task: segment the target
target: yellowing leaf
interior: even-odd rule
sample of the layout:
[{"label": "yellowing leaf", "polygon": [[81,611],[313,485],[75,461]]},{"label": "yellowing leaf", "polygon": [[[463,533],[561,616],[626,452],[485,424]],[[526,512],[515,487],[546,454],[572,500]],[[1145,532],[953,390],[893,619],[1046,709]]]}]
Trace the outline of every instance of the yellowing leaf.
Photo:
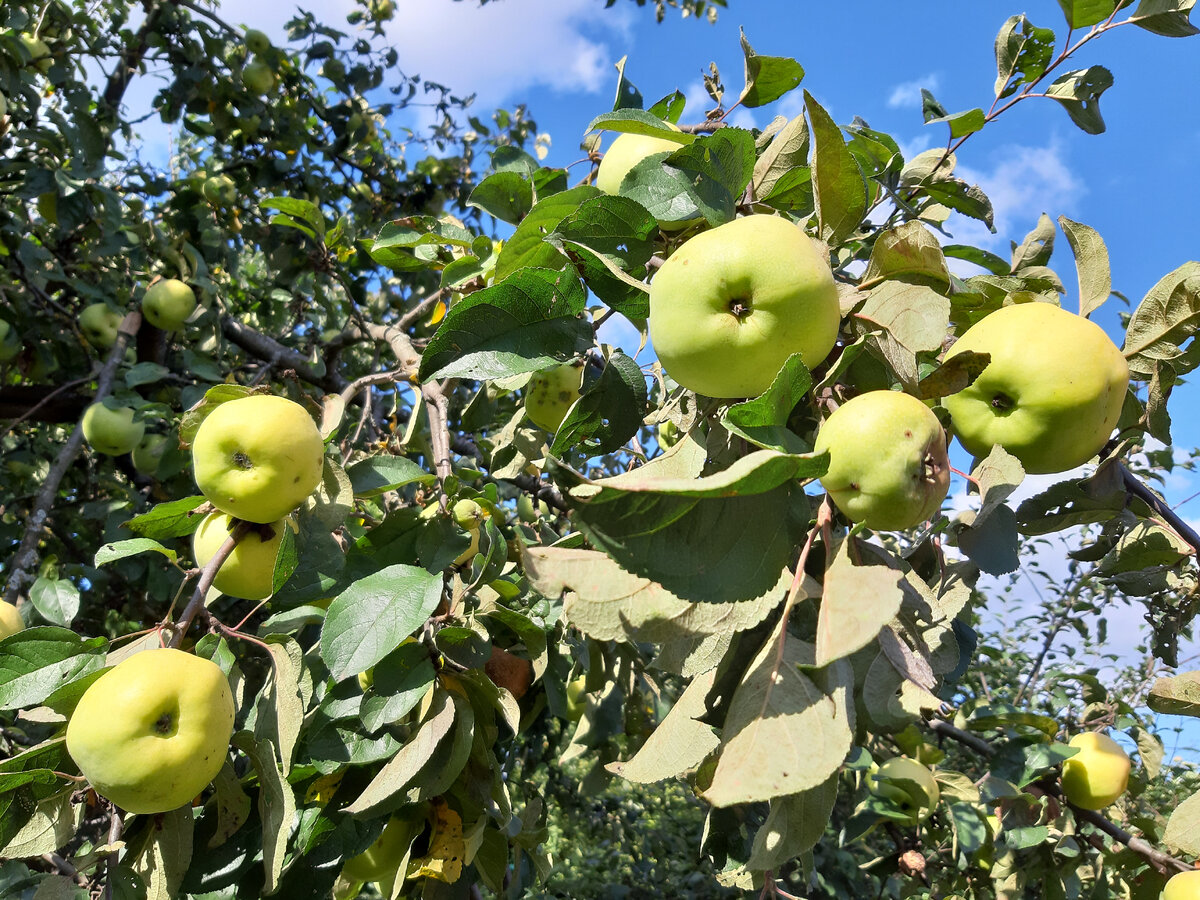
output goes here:
[{"label": "yellowing leaf", "polygon": [[407,878],[412,879],[427,877],[449,884],[456,883],[461,876],[466,847],[461,816],[441,799],[434,801],[432,812],[432,832],[428,855],[410,863]]},{"label": "yellowing leaf", "polygon": [[316,778],[309,786],[306,792],[303,803],[307,805],[313,803],[323,805],[329,802],[338,789],[344,775],[344,770]]},{"label": "yellowing leaf", "polygon": [[448,308],[445,302],[439,300],[436,304],[429,320],[429,324],[435,325],[440,323],[445,317]]}]

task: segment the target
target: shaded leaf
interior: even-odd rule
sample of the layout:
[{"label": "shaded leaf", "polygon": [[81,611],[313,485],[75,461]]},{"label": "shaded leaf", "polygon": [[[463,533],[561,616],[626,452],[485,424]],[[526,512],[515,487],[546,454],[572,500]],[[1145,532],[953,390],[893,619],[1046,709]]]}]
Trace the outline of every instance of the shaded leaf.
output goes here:
[{"label": "shaded leaf", "polygon": [[831,245],[839,244],[859,227],[867,208],[867,188],[861,171],[847,148],[839,128],[827,113],[806,90],[805,103],[812,129],[812,137],[815,149],[812,164],[812,178],[821,238]]},{"label": "shaded leaf", "polygon": [[739,97],[742,107],[756,108],[772,102],[797,87],[805,75],[801,64],[790,58],[757,55],[742,29],[739,35],[744,58],[745,85]]}]

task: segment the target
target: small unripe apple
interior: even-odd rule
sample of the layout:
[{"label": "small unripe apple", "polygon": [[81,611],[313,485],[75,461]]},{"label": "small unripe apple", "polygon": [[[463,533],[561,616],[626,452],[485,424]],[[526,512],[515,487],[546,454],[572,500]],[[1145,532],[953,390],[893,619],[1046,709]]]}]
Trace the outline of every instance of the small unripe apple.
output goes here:
[{"label": "small unripe apple", "polygon": [[245,44],[248,50],[257,55],[261,55],[269,51],[271,47],[271,43],[269,37],[263,32],[257,29],[247,29],[245,33]]},{"label": "small unripe apple", "polygon": [[180,279],[163,279],[156,282],[147,289],[142,300],[142,310],[145,317],[152,325],[165,331],[182,331],[186,321],[195,309],[197,302],[193,289]]},{"label": "small unripe apple", "polygon": [[1112,739],[1096,732],[1083,732],[1071,738],[1069,746],[1078,748],[1080,752],[1064,762],[1061,781],[1064,797],[1073,804],[1087,810],[1099,810],[1112,804],[1126,791],[1131,767],[1130,759],[1122,747]]},{"label": "small unripe apple", "polygon": [[481,506],[473,500],[463,499],[456,502],[451,511],[452,517],[456,524],[470,535],[471,541],[469,547],[455,559],[453,564],[457,566],[465,565],[479,552],[481,525],[485,517],[485,513]]},{"label": "small unripe apple", "polygon": [[396,873],[408,849],[410,834],[403,821],[394,816],[388,822],[377,840],[362,853],[348,860],[343,866],[342,877],[348,881],[358,883],[383,880]]},{"label": "small unripe apple", "polygon": [[144,475],[153,476],[157,471],[164,455],[169,448],[170,440],[165,434],[147,434],[131,453],[131,459],[135,469]]},{"label": "small unripe apple", "polygon": [[[287,520],[281,519],[269,524],[247,529],[218,571],[212,584],[216,589],[229,596],[255,601],[269,598],[273,591],[273,576],[284,531],[289,526]],[[234,529],[237,522],[225,513],[215,512],[205,517],[193,536],[193,553],[198,566],[203,567],[213,558]]]},{"label": "small unripe apple", "polygon": [[89,445],[97,452],[108,455],[118,455],[129,453],[135,449],[143,436],[145,427],[143,422],[134,420],[135,410],[129,407],[110,408],[102,402],[95,402],[88,407],[83,416],[82,422],[83,434]]},{"label": "small unripe apple", "polygon": [[851,520],[881,531],[909,529],[936,514],[948,491],[950,480],[946,435],[936,415],[921,401],[900,391],[878,390],[856,396],[838,408],[822,425],[815,441],[814,452],[830,452],[830,467],[820,480],[837,507]]},{"label": "small unripe apple", "polygon": [[51,52],[46,42],[40,38],[28,33],[20,33],[19,39],[31,57],[29,64],[43,74],[48,73],[52,64]]},{"label": "small unripe apple", "polygon": [[1162,893],[1162,900],[1200,900],[1200,868],[1187,872],[1180,872],[1171,877],[1167,883]]},{"label": "small unripe apple", "polygon": [[373,19],[378,22],[389,21],[393,17],[395,8],[393,0],[371,0],[370,5],[370,11]]},{"label": "small unripe apple", "polygon": [[535,373],[530,379],[526,387],[525,405],[527,417],[537,426],[549,432],[557,432],[571,407],[581,394],[583,367],[570,363]]},{"label": "small unripe apple", "polygon": [[940,789],[930,770],[919,762],[905,757],[895,757],[884,762],[876,772],[868,775],[867,784],[872,793],[891,800],[909,813],[914,824],[923,821],[930,816],[940,800]]},{"label": "small unripe apple", "polygon": [[8,361],[15,357],[21,348],[21,341],[16,332],[7,321],[0,319],[0,362]]},{"label": "small unripe apple", "polygon": [[25,624],[20,612],[15,605],[5,602],[0,602],[0,640],[25,629]]},{"label": "small unripe apple", "polygon": [[100,302],[88,305],[79,315],[78,324],[81,332],[89,344],[99,349],[109,349],[115,343],[123,316],[105,303]]},{"label": "small unripe apple", "polygon": [[206,179],[202,187],[202,194],[209,203],[218,208],[227,208],[233,206],[237,200],[237,189],[233,180],[227,174],[217,174]]},{"label": "small unripe apple", "polygon": [[269,65],[260,60],[256,60],[246,65],[242,71],[241,76],[244,86],[254,94],[263,95],[267,94],[275,88],[277,79],[275,73]]}]

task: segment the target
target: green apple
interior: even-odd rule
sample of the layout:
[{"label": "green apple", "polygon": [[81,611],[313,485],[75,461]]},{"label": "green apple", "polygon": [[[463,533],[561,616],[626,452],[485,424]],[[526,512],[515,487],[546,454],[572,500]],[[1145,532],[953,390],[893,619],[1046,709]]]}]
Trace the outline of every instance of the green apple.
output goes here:
[{"label": "green apple", "polygon": [[940,789],[930,770],[919,762],[905,757],[896,757],[886,761],[873,773],[867,776],[868,787],[875,795],[888,799],[910,813],[912,823],[922,822],[929,817],[940,800]]},{"label": "green apple", "polygon": [[25,624],[20,612],[16,606],[10,603],[0,601],[0,640],[25,629]]},{"label": "green apple", "polygon": [[142,310],[145,317],[152,325],[165,331],[182,331],[186,321],[195,309],[197,302],[193,289],[180,279],[162,279],[149,286],[142,299]]},{"label": "green apple", "polygon": [[378,22],[389,21],[393,17],[395,8],[393,0],[370,0],[370,12],[373,19]]},{"label": "green apple", "polygon": [[658,444],[664,449],[669,448],[677,444],[681,437],[678,427],[674,422],[667,420],[658,424],[656,434]]},{"label": "green apple", "polygon": [[835,344],[840,322],[838,295],[830,268],[812,240],[797,226],[782,217],[751,214],[690,238],[661,266],[651,283],[649,325],[651,339],[663,368],[677,383],[699,394],[721,399],[760,395],[769,386],[788,357],[797,352],[810,370],[823,361]]},{"label": "green apple", "polygon": [[1200,900],[1200,869],[1195,869],[1191,871],[1177,873],[1169,879],[1161,895],[1161,900]]},{"label": "green apple", "polygon": [[908,529],[936,515],[949,489],[950,476],[946,434],[935,414],[922,401],[900,391],[878,390],[856,396],[838,408],[820,427],[813,450],[830,454],[829,470],[819,479],[837,507],[852,521],[864,523],[870,529],[886,531]]},{"label": "green apple", "polygon": [[581,719],[586,710],[588,701],[585,692],[587,679],[585,674],[581,674],[566,685],[566,702],[567,714],[570,721],[577,722]]},{"label": "green apple", "polygon": [[116,456],[132,452],[143,438],[145,426],[143,422],[134,418],[135,410],[126,406],[110,407],[101,402],[95,402],[86,409],[82,419],[83,434],[89,445],[96,451],[103,454]]},{"label": "green apple", "polygon": [[[622,183],[627,174],[641,161],[652,155],[677,151],[686,145],[668,139],[632,133],[623,133],[618,135],[604,155],[598,168],[595,184],[598,189],[608,195],[619,195]],[[659,221],[659,226],[665,231],[677,231],[702,221],[702,217],[684,220],[672,221]],[[672,130],[679,131],[678,127],[671,123],[663,123]]]},{"label": "green apple", "polygon": [[568,363],[535,373],[527,383],[525,400],[526,416],[537,426],[549,432],[556,432],[573,404],[581,394],[581,387],[584,371],[582,365]]},{"label": "green apple", "polygon": [[268,64],[260,60],[256,60],[246,65],[242,71],[241,76],[244,86],[253,93],[259,95],[266,95],[276,87],[276,75]]},{"label": "green apple", "polygon": [[1087,810],[1099,810],[1115,802],[1127,789],[1131,765],[1129,757],[1118,743],[1105,735],[1094,732],[1076,734],[1069,742],[1069,746],[1079,748],[1079,753],[1064,762],[1061,780],[1063,793],[1067,800],[1073,804]]},{"label": "green apple", "polygon": [[3,92],[0,92],[0,119],[3,119],[7,115],[8,107],[7,100]]},{"label": "green apple", "polygon": [[964,447],[977,457],[983,457],[997,444],[1019,459],[1029,474],[1058,473],[1083,464],[1102,450],[1121,414],[1130,375],[1122,353],[1098,325],[1052,304],[1033,302],[1003,307],[969,328],[947,354],[947,360],[967,350],[990,354],[991,361],[972,385],[942,401],[952,417],[952,430]]},{"label": "green apple", "polygon": [[176,649],[156,648],[136,653],[106,672],[86,689],[70,718],[66,732],[67,750],[95,791],[128,812],[144,814],[167,812],[190,802],[213,780],[225,761],[234,726],[235,706],[225,674],[214,662]]},{"label": "green apple", "polygon": [[78,323],[81,333],[91,345],[99,349],[110,349],[116,341],[119,327],[123,319],[122,314],[114,310],[105,303],[100,302],[89,305],[79,314]]},{"label": "green apple", "polygon": [[44,40],[34,35],[27,33],[21,33],[18,38],[31,57],[29,64],[43,74],[48,73],[53,62],[50,49]]},{"label": "green apple", "polygon": [[170,447],[170,440],[166,434],[146,434],[131,454],[131,459],[135,469],[142,474],[152,476],[157,472],[163,457]]},{"label": "green apple", "polygon": [[255,29],[246,29],[244,41],[247,48],[250,52],[257,55],[261,55],[268,52],[272,46],[269,37],[262,31]]},{"label": "green apple", "polygon": [[393,816],[388,822],[377,840],[362,853],[346,861],[341,874],[348,881],[357,883],[390,880],[397,872],[411,843],[412,836],[410,826],[403,819]]},{"label": "green apple", "polygon": [[236,204],[238,193],[234,182],[227,174],[217,174],[207,178],[202,185],[202,193],[206,200],[215,207],[222,208],[228,208]]},{"label": "green apple", "polygon": [[216,406],[200,424],[192,444],[192,451],[195,481],[203,494],[220,510],[238,518],[257,523],[270,523],[282,518],[302,503],[320,483],[324,462],[323,441],[314,421],[302,406],[285,398],[259,394],[235,399]]},{"label": "green apple", "polygon": [[[238,542],[219,570],[213,582],[216,589],[229,596],[254,601],[267,599],[273,592],[273,576],[285,527],[289,527],[286,519],[280,519],[268,525],[260,525],[250,529]],[[207,515],[193,535],[193,553],[198,566],[203,567],[214,557],[237,523],[226,513],[214,512]]]},{"label": "green apple", "polygon": [[6,320],[0,318],[0,363],[13,359],[19,352],[21,348],[21,341],[16,332]]},{"label": "green apple", "polygon": [[481,526],[486,514],[483,509],[476,501],[469,499],[463,499],[456,502],[451,510],[452,517],[456,524],[470,535],[471,541],[469,547],[455,559],[453,564],[457,566],[464,565],[469,562],[479,551]]}]

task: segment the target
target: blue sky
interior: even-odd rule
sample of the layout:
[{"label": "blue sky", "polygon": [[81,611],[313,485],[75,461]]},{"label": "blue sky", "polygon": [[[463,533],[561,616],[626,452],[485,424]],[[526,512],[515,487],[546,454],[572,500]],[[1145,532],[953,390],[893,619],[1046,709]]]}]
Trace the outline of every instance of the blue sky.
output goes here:
[{"label": "blue sky", "polygon": [[[716,25],[682,19],[673,11],[657,26],[651,11],[622,0],[606,11],[601,0],[495,0],[481,9],[471,0],[398,0],[396,17],[386,29],[407,73],[442,82],[461,94],[477,93],[475,113],[485,117],[495,106],[524,103],[552,142],[546,165],[566,165],[578,160],[585,126],[594,116],[611,108],[616,79],[613,63],[627,55],[626,73],[650,102],[677,88],[690,99],[683,121],[700,121],[707,106],[701,74],[715,60],[732,103],[743,84],[739,26],[761,54],[795,57],[806,68],[806,87],[840,124],[857,116],[895,136],[908,155],[945,143],[945,126],[924,126],[920,113],[919,89],[926,86],[950,112],[991,105],[995,75],[993,41],[1007,16],[1023,11],[1037,25],[1067,34],[1056,0],[1030,0],[1024,4],[955,1],[815,3],[798,0],[731,0]],[[1083,134],[1051,100],[1033,99],[1019,104],[968,141],[959,153],[959,174],[984,188],[996,206],[996,234],[959,217],[948,224],[957,241],[976,244],[1008,258],[1010,240],[1019,242],[1043,211],[1092,225],[1108,243],[1114,287],[1136,303],[1160,277],[1200,253],[1195,221],[1200,178],[1194,150],[1200,143],[1200,104],[1184,101],[1200,82],[1200,37],[1173,40],[1124,26],[1088,45],[1065,69],[1105,64],[1116,79],[1100,103],[1108,131],[1098,136]],[[251,5],[224,3],[225,19],[262,28],[278,38],[295,4],[265,2]],[[1176,446],[1185,450],[1200,444],[1200,395],[1190,385],[1177,390],[1172,402]],[[1131,652],[1144,630],[1137,605],[1110,614],[1110,634]],[[733,124],[762,126],[776,114],[795,115],[801,110],[799,91],[769,107],[732,114]],[[1070,249],[1060,232],[1052,264],[1069,290],[1064,306],[1078,303]],[[1178,504],[1200,489],[1200,479],[1179,471],[1166,484],[1168,499]],[[334,23],[353,7],[345,0],[316,0],[302,5]],[[1113,299],[1095,317],[1120,343],[1119,302]],[[1195,524],[1200,524],[1199,498],[1178,510]],[[1193,641],[1190,668],[1199,663]],[[420,124],[412,117],[395,124]]]}]

